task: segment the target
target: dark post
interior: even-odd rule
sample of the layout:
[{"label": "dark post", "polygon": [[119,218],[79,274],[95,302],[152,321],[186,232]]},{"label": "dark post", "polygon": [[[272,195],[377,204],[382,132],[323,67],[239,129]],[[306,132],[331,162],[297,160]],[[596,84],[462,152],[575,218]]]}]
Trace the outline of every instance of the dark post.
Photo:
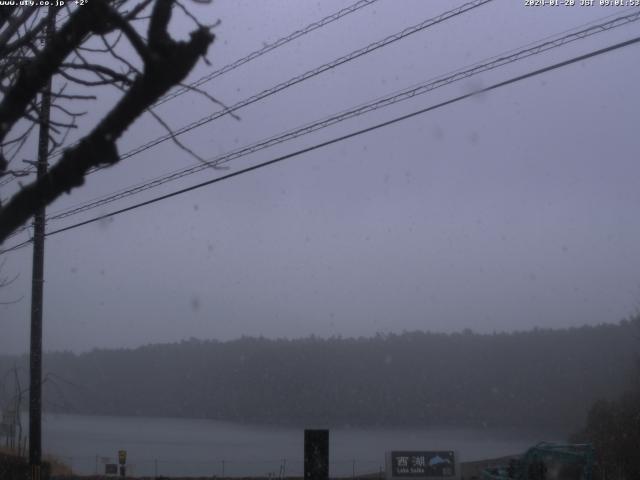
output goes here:
[{"label": "dark post", "polygon": [[[38,209],[34,217],[34,237],[32,279],[30,351],[30,386],[29,409],[29,461],[32,480],[41,480],[41,426],[42,404],[42,317],[43,303],[44,257],[45,206]],[[49,137],[49,126],[51,95],[51,80],[50,78],[41,95],[41,103],[39,115],[39,134],[37,168],[37,178],[41,177],[47,172]],[[49,7],[45,41],[48,42],[54,30],[56,12],[55,7]]]},{"label": "dark post", "polygon": [[304,435],[304,480],[328,480],[329,474],[329,430],[305,430]]}]

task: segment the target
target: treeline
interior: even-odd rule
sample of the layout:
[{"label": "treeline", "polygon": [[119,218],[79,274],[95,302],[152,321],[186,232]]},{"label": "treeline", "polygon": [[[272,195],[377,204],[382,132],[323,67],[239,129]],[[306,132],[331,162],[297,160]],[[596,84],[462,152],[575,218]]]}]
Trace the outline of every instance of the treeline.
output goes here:
[{"label": "treeline", "polygon": [[[630,379],[627,390],[623,394],[612,399],[600,399],[593,404],[588,412],[585,426],[574,434],[570,440],[579,443],[590,442],[594,447],[597,462],[604,478],[640,479],[640,456],[637,451],[640,444],[640,354],[636,358],[636,367]],[[634,332],[630,332],[640,344],[640,327]],[[635,323],[640,326],[638,314]]]},{"label": "treeline", "polygon": [[[637,337],[640,331],[638,318],[615,325],[586,326],[579,328],[482,335],[467,331],[451,334],[412,332],[368,338],[347,338],[280,340],[247,338],[226,342],[194,340],[119,350],[95,350],[85,354],[51,353],[44,356],[44,371],[49,373],[45,388],[45,408],[50,411],[91,414],[192,417],[251,422],[341,425],[437,425],[498,426],[558,428],[569,432],[583,425],[590,405],[598,399],[612,399],[627,389],[640,343]],[[0,373],[8,370],[15,361],[25,364],[27,358],[0,357]]]},{"label": "treeline", "polygon": [[585,427],[573,435],[571,441],[578,443],[590,442],[595,448],[596,459],[604,478],[612,478],[635,479],[640,478],[640,455],[638,455],[638,446],[640,446],[640,388],[636,388],[625,393],[615,400],[598,400],[589,410]]}]

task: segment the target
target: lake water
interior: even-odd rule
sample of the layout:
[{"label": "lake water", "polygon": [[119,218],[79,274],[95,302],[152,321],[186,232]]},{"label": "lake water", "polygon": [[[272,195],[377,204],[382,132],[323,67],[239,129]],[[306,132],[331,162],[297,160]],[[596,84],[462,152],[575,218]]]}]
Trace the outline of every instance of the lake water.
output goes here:
[{"label": "lake water", "polygon": [[[285,475],[303,475],[303,428],[246,425],[219,421],[190,419],[93,416],[58,414],[45,414],[43,418],[43,450],[60,458],[81,474],[104,473],[105,463],[117,463],[117,451],[122,449],[126,450],[130,474],[137,475],[245,476],[252,475],[279,476],[283,470]],[[384,452],[390,450],[456,450],[460,461],[476,460],[520,453],[539,441],[557,441],[563,438],[543,433],[517,432],[494,429],[444,428],[344,428],[330,428],[330,476],[350,476],[354,474],[377,472],[384,468]]]}]

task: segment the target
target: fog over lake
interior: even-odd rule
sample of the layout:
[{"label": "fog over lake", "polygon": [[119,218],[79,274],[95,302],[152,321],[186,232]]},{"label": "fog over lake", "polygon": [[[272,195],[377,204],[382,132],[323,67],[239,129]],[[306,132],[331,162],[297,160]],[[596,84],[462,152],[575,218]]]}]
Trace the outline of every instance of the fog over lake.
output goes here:
[{"label": "fog over lake", "polygon": [[[224,462],[224,475],[234,476],[278,474],[284,464],[286,475],[303,475],[303,428],[268,427],[198,419],[148,418],[47,414],[44,418],[44,451],[55,455],[81,474],[104,473],[104,462],[117,463],[117,451],[125,448],[131,475],[222,475]],[[439,428],[343,428],[330,429],[330,476],[351,476],[355,470],[356,474],[379,472],[384,466],[384,452],[390,450],[455,450],[462,462],[520,453],[539,441],[561,441],[563,436],[549,432],[518,432],[501,429]]]}]

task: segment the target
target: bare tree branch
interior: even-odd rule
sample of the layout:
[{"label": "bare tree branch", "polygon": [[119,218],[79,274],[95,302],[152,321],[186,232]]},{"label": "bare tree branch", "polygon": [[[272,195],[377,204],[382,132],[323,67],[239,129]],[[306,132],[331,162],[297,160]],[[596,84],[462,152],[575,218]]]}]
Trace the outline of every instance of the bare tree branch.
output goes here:
[{"label": "bare tree branch", "polygon": [[84,62],[82,64],[68,63],[64,63],[60,66],[65,69],[69,69],[82,70],[96,74],[97,73],[101,74],[102,82],[119,82],[130,86],[134,81],[125,74],[121,74],[103,65],[93,64],[88,63],[85,59],[81,58]]},{"label": "bare tree branch", "polygon": [[0,55],[6,54],[9,40],[16,34],[21,26],[27,21],[29,17],[35,13],[36,9],[27,7],[22,9],[22,11],[14,16],[12,15],[8,18],[7,27],[0,35]]},{"label": "bare tree branch", "polygon": [[[0,277],[0,289],[8,286],[15,282],[19,278],[19,274],[16,274],[13,278],[5,277]],[[0,305],[8,305],[17,303],[21,301],[23,297],[21,296],[20,298],[11,300],[0,300]],[[5,267],[6,259],[3,259],[0,265],[0,272]]]},{"label": "bare tree branch", "polygon": [[110,17],[111,12],[107,0],[93,0],[72,14],[69,21],[57,32],[53,36],[51,40],[38,56],[22,68],[15,83],[7,93],[0,104],[0,141],[4,140],[5,136],[22,115],[29,103],[44,86],[48,80],[56,71],[65,58],[81,43],[86,34],[92,32],[104,34],[113,28],[110,22],[104,20]]},{"label": "bare tree branch", "polygon": [[[155,0],[148,32],[147,55],[143,57],[144,69],[137,75],[123,97],[95,128],[76,145],[66,150],[59,161],[44,176],[25,187],[11,198],[7,205],[0,209],[0,243],[4,241],[13,231],[28,220],[37,209],[50,203],[61,195],[83,184],[86,173],[92,168],[114,164],[120,161],[115,142],[133,122],[159,98],[171,88],[182,81],[195,65],[198,59],[204,56],[215,37],[207,28],[199,28],[191,33],[189,41],[174,41],[167,32],[174,0]],[[40,86],[61,66],[66,56],[79,46],[82,39],[89,31],[102,36],[114,27],[121,28],[120,15],[103,0],[92,0],[86,8],[78,9],[64,27],[55,35],[55,39],[23,71],[12,93],[19,98],[11,100],[9,93],[0,105],[0,141],[9,129],[3,122],[13,125],[22,115]],[[101,23],[96,19],[95,14],[100,14]],[[83,16],[83,12],[89,12],[91,17]],[[43,59],[48,54],[48,63]],[[80,20],[87,22],[81,25]]]},{"label": "bare tree branch", "polygon": [[124,17],[127,21],[131,21],[137,18],[137,15],[142,12],[145,8],[151,4],[153,0],[143,0],[142,2],[135,7],[129,12],[124,12]]},{"label": "bare tree branch", "polygon": [[37,36],[43,31],[46,24],[46,18],[42,18],[37,26],[26,30],[28,31],[25,34],[14,41],[14,42],[6,44],[6,43],[0,40],[0,55],[6,55],[32,43]]},{"label": "bare tree branch", "polygon": [[180,83],[179,86],[188,90],[193,91],[203,96],[208,99],[213,103],[225,110],[227,114],[239,122],[241,120],[240,116],[235,113],[236,112],[231,111],[229,107],[222,102],[217,99],[207,92],[197,87],[184,83]]},{"label": "bare tree branch", "polygon": [[181,149],[193,157],[197,160],[203,163],[208,163],[205,159],[196,153],[181,142],[173,133],[173,131],[170,127],[152,108],[148,108],[147,112],[151,114],[162,127],[167,131],[171,138],[174,143]]}]

